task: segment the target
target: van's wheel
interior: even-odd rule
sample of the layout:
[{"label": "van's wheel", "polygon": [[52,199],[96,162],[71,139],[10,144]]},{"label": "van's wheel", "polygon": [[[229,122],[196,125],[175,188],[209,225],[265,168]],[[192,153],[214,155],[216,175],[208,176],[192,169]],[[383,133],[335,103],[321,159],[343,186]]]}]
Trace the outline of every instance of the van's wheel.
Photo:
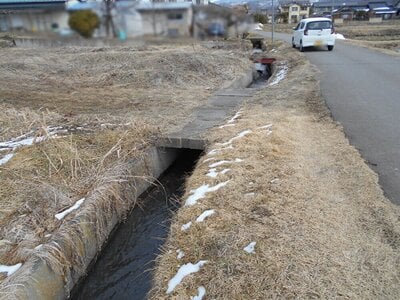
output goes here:
[{"label": "van's wheel", "polygon": [[334,47],[333,45],[328,45],[328,51],[332,51]]},{"label": "van's wheel", "polygon": [[300,52],[304,52],[304,48],[302,43],[302,39],[300,42],[299,50]]},{"label": "van's wheel", "polygon": [[292,38],[292,47],[295,48],[296,48],[296,46],[294,42],[294,38]]}]

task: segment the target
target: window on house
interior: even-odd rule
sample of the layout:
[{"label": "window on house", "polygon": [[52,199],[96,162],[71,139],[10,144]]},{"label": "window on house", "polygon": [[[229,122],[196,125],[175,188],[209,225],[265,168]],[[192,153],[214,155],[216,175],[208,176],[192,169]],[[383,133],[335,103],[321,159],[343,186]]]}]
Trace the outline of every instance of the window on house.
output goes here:
[{"label": "window on house", "polygon": [[294,7],[293,8],[292,6],[291,11],[298,11],[298,7],[296,6]]},{"label": "window on house", "polygon": [[183,18],[183,14],[181,13],[169,13],[167,17],[169,21],[170,20],[182,20]]}]

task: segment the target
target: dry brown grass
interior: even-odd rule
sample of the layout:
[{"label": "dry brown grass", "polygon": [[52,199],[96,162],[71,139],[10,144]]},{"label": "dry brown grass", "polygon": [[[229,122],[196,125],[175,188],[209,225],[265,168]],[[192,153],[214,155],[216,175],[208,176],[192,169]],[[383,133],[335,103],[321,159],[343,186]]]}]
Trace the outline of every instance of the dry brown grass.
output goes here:
[{"label": "dry brown grass", "polygon": [[[73,205],[80,198],[87,197],[82,210],[89,224],[93,224],[97,241],[104,241],[112,218],[123,219],[128,211],[136,189],[136,183],[143,180],[154,181],[154,178],[138,178],[132,168],[131,160],[139,159],[146,148],[151,145],[156,135],[182,125],[182,120],[188,118],[193,108],[201,104],[212,91],[230,82],[251,65],[239,48],[219,43],[218,46],[182,45],[146,46],[138,48],[122,47],[105,47],[101,48],[69,47],[46,49],[4,49],[0,66],[1,77],[0,106],[0,142],[8,141],[25,134],[32,137],[47,136],[49,127],[61,126],[65,130],[62,138],[50,139],[32,146],[14,150],[15,156],[7,163],[0,166],[0,264],[10,265],[21,262],[26,263],[30,257],[40,258],[46,261],[53,270],[67,278],[72,266],[80,274],[85,271],[83,267],[82,224],[74,223],[73,218],[78,212],[69,215],[65,221],[57,221],[53,215]],[[0,286],[0,291],[18,282],[9,277]],[[0,151],[0,159],[8,152]],[[40,250],[34,248],[42,243]]]},{"label": "dry brown grass", "polygon": [[365,47],[375,49],[389,54],[396,55],[400,54],[399,50],[400,48],[400,20],[394,20],[389,23],[386,22],[378,24],[371,24],[360,22],[361,23],[354,22],[350,25],[346,24],[336,26],[336,31],[344,35],[346,39],[349,39],[349,42]]},{"label": "dry brown grass", "polygon": [[[91,194],[95,188],[112,177],[106,175],[118,166],[127,164],[129,160],[139,156],[150,142],[152,137],[156,132],[148,126],[137,123],[122,129],[104,129],[92,134],[74,134],[58,139],[51,139],[31,147],[23,148],[18,151],[11,161],[0,167],[0,198],[2,199],[0,215],[0,232],[3,242],[7,242],[8,250],[0,252],[0,264],[13,264],[26,261],[36,245],[43,244],[52,239],[48,235],[54,233],[63,222],[55,219],[54,215],[72,205],[79,199]],[[125,173],[113,174],[115,181],[119,178],[128,178]]]},{"label": "dry brown grass", "polygon": [[[164,254],[159,257],[151,299],[167,299],[166,291],[168,280],[174,276],[180,265],[201,260],[209,261],[199,272],[186,277],[175,290],[172,298],[183,299],[196,295],[198,286],[205,286],[209,299],[266,299],[331,298],[398,299],[400,294],[400,210],[383,196],[375,174],[368,167],[354,148],[350,146],[340,127],[332,121],[319,93],[318,83],[314,77],[316,71],[305,61],[304,56],[290,49],[281,49],[278,59],[286,61],[290,71],[288,77],[279,84],[262,91],[247,103],[242,116],[234,127],[216,129],[210,138],[210,149],[217,148],[216,142],[224,142],[246,129],[251,129],[252,133],[234,142],[231,150],[218,153],[213,161],[203,162],[211,156],[205,156],[199,161],[194,173],[187,181],[187,191],[194,189],[205,183],[212,185],[229,180],[227,185],[214,193],[210,193],[195,206],[181,208],[174,218],[171,232],[164,248]],[[244,162],[225,165],[218,170],[228,167],[231,171],[214,179],[205,176],[211,163],[220,160],[230,160],[241,157]],[[202,223],[196,223],[186,232],[180,230],[181,225],[194,220],[206,209],[215,209],[217,213]],[[248,254],[242,250],[252,241],[256,241],[255,254]],[[258,127],[273,123],[272,134]],[[176,257],[176,249],[184,250],[185,256],[179,261]]]},{"label": "dry brown grass", "polygon": [[[162,127],[176,125],[183,121],[193,108],[204,102],[211,93],[222,85],[234,79],[249,67],[249,61],[240,48],[230,49],[213,49],[196,44],[189,46],[168,45],[164,46],[121,47],[105,47],[101,48],[69,47],[49,49],[6,49],[2,51],[2,60],[0,64],[0,84],[2,88],[0,95],[0,103],[7,103],[18,109],[27,107],[55,112],[67,117],[85,114],[102,114],[109,113],[122,116],[134,115],[136,119],[141,118],[147,123]],[[238,42],[231,42],[236,46]]]}]

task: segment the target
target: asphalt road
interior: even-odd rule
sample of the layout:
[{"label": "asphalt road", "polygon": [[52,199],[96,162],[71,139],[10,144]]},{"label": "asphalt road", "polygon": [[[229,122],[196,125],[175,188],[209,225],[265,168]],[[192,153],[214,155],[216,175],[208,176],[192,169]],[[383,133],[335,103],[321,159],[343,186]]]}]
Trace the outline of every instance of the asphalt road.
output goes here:
[{"label": "asphalt road", "polygon": [[[342,41],[337,41],[334,50],[330,52],[324,49],[318,49],[306,50],[305,54],[311,62],[321,71],[320,78],[321,91],[332,113],[334,119],[342,124],[351,144],[355,146],[373,170],[379,174],[379,181],[387,197],[393,202],[400,205],[400,57],[395,57],[364,48],[351,45]],[[292,36],[285,34],[275,34],[276,38],[290,42]]]}]

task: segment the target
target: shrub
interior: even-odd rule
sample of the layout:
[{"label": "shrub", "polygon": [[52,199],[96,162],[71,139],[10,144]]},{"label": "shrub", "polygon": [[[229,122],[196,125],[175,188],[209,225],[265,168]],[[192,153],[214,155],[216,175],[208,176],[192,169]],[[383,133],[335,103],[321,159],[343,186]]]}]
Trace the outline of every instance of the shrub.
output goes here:
[{"label": "shrub", "polygon": [[254,17],[254,21],[257,23],[267,24],[268,23],[268,19],[267,15],[265,15],[260,13],[256,13],[252,16]]},{"label": "shrub", "polygon": [[93,12],[89,10],[81,10],[83,11],[78,11],[74,12],[70,15],[68,23],[69,23],[70,28],[76,31],[82,36],[86,38],[89,38],[93,36],[94,30],[100,26],[100,21],[98,15]]}]

